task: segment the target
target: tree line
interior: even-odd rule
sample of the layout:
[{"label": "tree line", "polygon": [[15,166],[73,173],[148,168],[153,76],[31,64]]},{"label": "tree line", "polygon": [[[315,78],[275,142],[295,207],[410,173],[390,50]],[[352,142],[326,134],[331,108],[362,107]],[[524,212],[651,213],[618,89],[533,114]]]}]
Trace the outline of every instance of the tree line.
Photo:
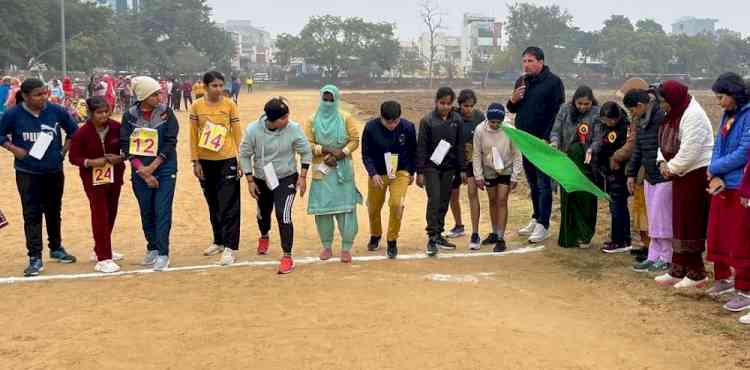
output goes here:
[{"label": "tree line", "polygon": [[[80,0],[65,0],[67,58],[69,70],[88,71],[98,67],[132,71],[147,71],[154,73],[197,72],[213,66],[227,71],[235,48],[230,35],[210,20],[210,9],[205,0],[146,0],[138,11],[114,12],[109,8]],[[0,69],[13,64],[24,70],[44,63],[51,69],[61,69],[61,35],[60,0],[25,0],[5,2],[0,11]]]}]

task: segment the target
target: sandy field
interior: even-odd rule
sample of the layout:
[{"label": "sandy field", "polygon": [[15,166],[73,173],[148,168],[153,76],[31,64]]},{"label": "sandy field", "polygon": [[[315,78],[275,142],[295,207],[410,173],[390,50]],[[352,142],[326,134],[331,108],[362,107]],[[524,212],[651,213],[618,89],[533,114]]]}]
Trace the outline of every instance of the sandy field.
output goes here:
[{"label": "sandy field", "polygon": [[[649,276],[630,272],[630,256],[605,256],[595,248],[587,250],[562,250],[556,246],[557,230],[542,252],[434,260],[358,261],[352,263],[300,264],[292,275],[277,276],[275,263],[281,254],[275,225],[271,233],[271,254],[261,258],[254,253],[258,230],[255,218],[256,206],[243,184],[243,229],[238,261],[268,261],[269,265],[86,279],[4,284],[0,288],[0,369],[182,369],[233,368],[356,369],[731,369],[750,368],[750,330],[737,323],[737,315],[724,312],[719,303],[697,292],[678,292],[657,287]],[[180,163],[172,233],[172,267],[211,265],[218,257],[202,257],[202,251],[211,241],[207,210],[199,185],[190,170],[186,113],[180,112]],[[46,264],[44,275],[93,273],[89,208],[76,169],[66,162],[66,187],[63,202],[63,240],[68,251],[80,259],[75,265]],[[0,232],[0,278],[20,276],[27,262],[20,207],[10,153],[0,153],[0,207],[12,224]],[[131,186],[125,183],[113,243],[124,256],[123,270],[137,270],[145,248],[137,207]],[[380,101],[397,97],[405,106],[404,115],[415,121],[431,107],[432,91],[397,93],[370,92],[345,95],[346,107],[365,119],[377,114]],[[317,108],[317,91],[260,91],[239,98],[242,122],[255,121],[268,97],[280,94],[290,99],[293,119],[302,122]],[[410,189],[399,249],[403,255],[423,254],[425,241],[425,193],[415,186]],[[313,219],[305,213],[307,197],[295,203],[295,255],[300,258],[318,256],[319,245]],[[527,224],[531,209],[523,183],[512,196],[509,231]],[[360,229],[353,255],[372,256],[385,254],[365,250],[369,232],[365,207],[358,208]],[[603,203],[596,242],[607,239],[609,216]],[[358,189],[366,196],[366,174],[355,151]],[[508,97],[506,92],[479,93],[481,105]],[[526,242],[512,232],[508,234],[511,249],[526,247]],[[458,239],[458,253],[467,253],[468,237]],[[482,215],[481,234],[488,232],[488,216]],[[464,217],[468,222],[468,204],[463,194]],[[705,94],[706,104],[714,104],[709,94]],[[480,199],[486,212],[486,194]],[[454,225],[450,213],[445,225]]]}]

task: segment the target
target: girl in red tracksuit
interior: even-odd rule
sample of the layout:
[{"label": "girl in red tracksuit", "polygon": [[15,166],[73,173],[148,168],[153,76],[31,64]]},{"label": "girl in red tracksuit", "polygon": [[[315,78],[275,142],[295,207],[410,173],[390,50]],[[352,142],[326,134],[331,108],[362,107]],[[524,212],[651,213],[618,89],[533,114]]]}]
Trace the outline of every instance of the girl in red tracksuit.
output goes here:
[{"label": "girl in red tracksuit", "polygon": [[124,161],[120,154],[120,123],[110,119],[109,107],[107,101],[101,97],[94,97],[87,100],[87,104],[91,117],[76,133],[72,139],[70,151],[70,162],[80,168],[80,176],[90,204],[92,228],[95,242],[95,251],[97,263],[95,267],[96,271],[106,273],[118,272],[120,268],[113,260],[123,258],[115,253],[114,259],[111,243],[111,236],[117,213],[120,193],[123,183]]}]

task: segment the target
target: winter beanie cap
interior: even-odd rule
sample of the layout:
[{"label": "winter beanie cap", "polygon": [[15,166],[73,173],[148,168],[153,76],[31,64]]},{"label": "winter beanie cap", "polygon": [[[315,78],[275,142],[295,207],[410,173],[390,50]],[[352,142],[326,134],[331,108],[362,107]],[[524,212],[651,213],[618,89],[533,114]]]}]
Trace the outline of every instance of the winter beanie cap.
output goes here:
[{"label": "winter beanie cap", "polygon": [[146,76],[139,76],[132,79],[133,90],[135,94],[138,101],[141,102],[145,100],[153,94],[161,90],[161,86],[157,81],[150,77]]},{"label": "winter beanie cap", "polygon": [[492,103],[488,108],[486,112],[486,117],[488,121],[503,121],[506,114],[505,109],[503,105],[499,103]]}]

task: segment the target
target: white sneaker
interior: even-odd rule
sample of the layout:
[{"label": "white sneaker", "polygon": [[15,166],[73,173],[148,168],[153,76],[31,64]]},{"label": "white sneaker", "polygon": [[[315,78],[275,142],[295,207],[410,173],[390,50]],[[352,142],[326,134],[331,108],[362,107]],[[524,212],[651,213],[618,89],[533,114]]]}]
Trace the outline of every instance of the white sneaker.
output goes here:
[{"label": "white sneaker", "polygon": [[105,273],[114,273],[119,271],[120,270],[120,266],[116,264],[113,260],[105,260],[103,261],[98,262],[95,266],[95,271]]},{"label": "white sneaker", "polygon": [[528,225],[518,231],[518,234],[522,236],[529,236],[534,232],[536,228],[537,222],[536,220],[532,219]]},{"label": "white sneaker", "polygon": [[206,248],[203,252],[204,256],[211,256],[216,255],[223,252],[225,250],[224,246],[217,245],[215,244],[211,244],[210,246]]},{"label": "white sneaker", "polygon": [[739,319],[739,322],[743,324],[750,325],[750,313],[743,316]]},{"label": "white sneaker", "polygon": [[[118,252],[112,251],[112,261],[120,261],[124,259],[124,256]],[[98,258],[95,252],[92,252],[91,256],[90,257],[90,262],[97,262],[98,260]]]},{"label": "white sneaker", "polygon": [[686,276],[686,277],[676,284],[675,283],[674,288],[678,289],[699,288],[703,288],[709,282],[708,277],[705,278],[701,280],[697,281],[690,279]]},{"label": "white sneaker", "polygon": [[219,264],[223,266],[233,265],[235,261],[236,251],[233,250],[229,248],[225,248],[222,254]]},{"label": "white sneaker", "polygon": [[141,263],[145,266],[155,265],[158,255],[158,251],[152,250],[154,251],[148,251],[144,258],[143,263]]},{"label": "white sneaker", "polygon": [[470,242],[468,248],[469,250],[476,251],[481,250],[481,243],[479,242]]},{"label": "white sneaker", "polygon": [[155,263],[154,264],[154,271],[160,272],[163,271],[167,270],[169,266],[169,256],[165,256],[159,255],[156,259]]},{"label": "white sneaker", "polygon": [[668,273],[665,273],[654,278],[655,282],[660,285],[665,286],[673,286],[681,281],[683,279],[676,278],[672,276]]},{"label": "white sneaker", "polygon": [[529,237],[529,241],[534,244],[541,243],[547,240],[550,236],[549,230],[540,224],[536,224],[533,233]]}]

